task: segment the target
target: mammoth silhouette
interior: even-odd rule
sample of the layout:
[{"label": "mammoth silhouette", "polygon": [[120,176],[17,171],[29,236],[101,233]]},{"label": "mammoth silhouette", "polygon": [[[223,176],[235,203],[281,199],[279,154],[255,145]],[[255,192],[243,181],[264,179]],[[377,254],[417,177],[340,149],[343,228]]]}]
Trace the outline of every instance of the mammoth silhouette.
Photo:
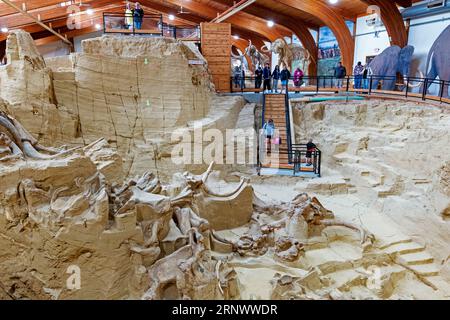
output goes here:
[{"label": "mammoth silhouette", "polygon": [[368,66],[370,74],[374,76],[372,88],[376,88],[382,79],[382,90],[394,90],[396,86],[396,77],[399,72],[404,77],[408,77],[410,72],[410,67],[412,58],[414,51],[414,46],[405,46],[404,48],[394,45],[386,49],[372,60]]},{"label": "mammoth silhouette", "polygon": [[[434,43],[431,48],[428,55],[426,67],[427,78],[435,80],[438,76],[440,80],[450,81],[450,24],[439,36]],[[443,87],[443,97],[449,98],[449,88],[448,83]],[[428,84],[428,89],[432,85]]]}]

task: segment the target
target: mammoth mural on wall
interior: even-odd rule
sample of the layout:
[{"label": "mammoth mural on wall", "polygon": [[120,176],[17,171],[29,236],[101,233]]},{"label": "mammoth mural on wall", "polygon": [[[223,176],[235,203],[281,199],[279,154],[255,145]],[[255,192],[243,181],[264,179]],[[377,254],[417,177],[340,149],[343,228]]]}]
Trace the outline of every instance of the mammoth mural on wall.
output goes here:
[{"label": "mammoth mural on wall", "polygon": [[[429,54],[427,60],[426,68],[427,78],[435,80],[438,76],[442,80],[450,81],[450,24],[440,35],[436,40],[430,49]],[[449,98],[448,85],[444,85],[443,96]],[[428,88],[432,85],[430,84]]]},{"label": "mammoth mural on wall", "polygon": [[309,67],[312,57],[308,51],[300,45],[296,44],[288,44],[285,40],[280,38],[271,43],[270,51],[265,44],[260,50],[266,53],[270,52],[277,54],[282,65],[287,66],[288,70],[292,68],[292,63],[296,60],[301,61],[302,70],[307,71]]},{"label": "mammoth mural on wall", "polygon": [[[403,49],[395,45],[389,47],[371,61],[368,66],[370,75],[374,76],[371,88],[376,89],[381,80],[383,90],[395,90],[396,85],[404,86],[406,84],[406,80],[402,83],[397,83],[396,77],[399,73],[404,79],[409,76],[411,63],[414,50],[414,46],[405,46]],[[409,83],[409,87],[417,87],[421,85],[420,83],[415,85]],[[381,77],[390,77],[383,79]],[[422,73],[420,77],[423,77]]]}]

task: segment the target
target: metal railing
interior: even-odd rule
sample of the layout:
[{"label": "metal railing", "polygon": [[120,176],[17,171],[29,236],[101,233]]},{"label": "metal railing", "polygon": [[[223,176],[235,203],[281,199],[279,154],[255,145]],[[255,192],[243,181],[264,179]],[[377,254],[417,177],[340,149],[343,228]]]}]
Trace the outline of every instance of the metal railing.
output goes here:
[{"label": "metal railing", "polygon": [[121,13],[108,13],[104,12],[103,15],[103,29],[104,33],[132,34],[149,35],[163,36],[163,22],[161,14],[155,14],[147,15],[145,14],[141,17],[135,16],[131,14]]},{"label": "metal railing", "polygon": [[[331,76],[302,76],[299,87],[294,85],[293,76],[289,80],[288,85],[290,92],[299,92],[326,93],[334,92],[335,93],[343,92],[352,93],[363,95],[387,95],[408,98],[418,98],[424,101],[428,100],[437,102],[450,104],[449,93],[450,81],[446,80],[412,77],[399,78],[394,76],[382,76],[375,75],[363,78],[352,76],[347,76],[341,79]],[[244,77],[238,76],[234,76],[230,78],[230,92],[262,92],[262,87],[255,87],[256,79],[253,75]],[[277,91],[281,92],[281,81],[278,81]],[[433,86],[436,92],[435,94],[429,92]],[[271,92],[275,92],[274,87]],[[382,89],[388,87],[390,89]]]},{"label": "metal railing", "polygon": [[[293,170],[294,174],[300,172],[313,172],[320,177],[321,175],[321,158],[322,152],[316,147],[314,151],[307,151],[307,144],[293,144],[289,152],[292,156],[292,162],[294,166]],[[311,163],[310,167],[306,166],[307,165],[303,166],[303,164],[308,164],[308,159],[311,159]]]},{"label": "metal railing", "polygon": [[199,26],[173,26],[165,24],[163,24],[164,36],[182,40],[185,41],[189,41],[200,42],[201,37],[200,28]]},{"label": "metal railing", "polygon": [[123,34],[146,35],[168,37],[186,41],[200,42],[201,37],[200,32],[200,26],[188,26],[180,25],[174,26],[163,23],[163,19],[162,15],[158,14],[145,15],[141,18],[125,14],[127,13],[103,13],[103,32],[109,34],[113,33],[118,34]]}]

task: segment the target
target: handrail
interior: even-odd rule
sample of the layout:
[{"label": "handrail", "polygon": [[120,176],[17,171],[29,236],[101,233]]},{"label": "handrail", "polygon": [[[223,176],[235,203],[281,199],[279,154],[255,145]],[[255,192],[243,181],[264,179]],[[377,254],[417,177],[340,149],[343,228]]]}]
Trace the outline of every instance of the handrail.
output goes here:
[{"label": "handrail", "polygon": [[[294,156],[293,165],[294,163],[294,173],[305,171],[301,169],[302,158],[306,158],[308,152],[306,144],[292,144],[292,149],[287,152]],[[321,157],[322,153],[320,149],[316,147],[315,151],[311,151],[311,156],[314,160],[312,164],[313,168],[313,172],[319,176],[320,178],[321,174]]]},{"label": "handrail", "polygon": [[[288,150],[291,150],[291,134],[290,121],[289,102],[289,91],[288,86],[286,86],[285,103],[285,112],[286,130],[286,134],[287,144]],[[290,163],[292,162],[292,158],[290,154],[288,156],[288,162]]]},{"label": "handrail", "polygon": [[[448,96],[448,90],[450,87],[450,80],[445,80],[415,77],[403,77],[403,83],[397,83],[398,78],[394,76],[373,75],[366,78],[362,79],[362,88],[356,88],[352,85],[357,78],[354,76],[347,76],[342,79],[343,84],[342,88],[336,88],[337,78],[333,76],[305,76],[302,78],[304,85],[300,87],[290,86],[293,90],[301,92],[303,91],[314,92],[317,94],[325,92],[350,92],[362,95],[370,95],[374,94],[383,95],[391,95],[399,97],[410,98],[414,97],[425,101],[429,100],[447,104],[450,104],[450,99]],[[255,88],[249,85],[248,82],[255,82],[255,76],[247,76],[243,78],[241,76],[238,83],[247,82],[246,88],[241,87],[237,88],[232,87],[230,92],[261,92],[262,88]],[[392,81],[397,90],[389,90],[377,89],[382,81]],[[433,85],[437,86],[438,96],[429,93],[429,88]],[[412,85],[417,88],[411,88]],[[289,81],[293,80],[292,76]]]},{"label": "handrail", "polygon": [[[181,25],[170,25],[163,22],[162,14],[145,14],[142,18],[143,25],[142,29],[137,29],[135,23],[135,17],[124,13],[105,12],[103,15],[103,29],[104,33],[129,34],[141,34],[158,36],[169,37],[186,41],[193,41],[200,42],[201,36],[201,31],[199,26]],[[146,21],[148,25],[148,21],[152,21],[155,25],[154,28],[149,29],[145,27]],[[114,24],[114,26],[107,27],[107,24]],[[130,19],[130,24],[125,20]]]}]

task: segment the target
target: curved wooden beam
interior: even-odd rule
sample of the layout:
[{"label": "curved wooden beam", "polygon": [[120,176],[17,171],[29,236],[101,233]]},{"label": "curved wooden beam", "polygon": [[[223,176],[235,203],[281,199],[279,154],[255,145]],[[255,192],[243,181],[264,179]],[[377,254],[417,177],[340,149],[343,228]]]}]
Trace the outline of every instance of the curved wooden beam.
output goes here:
[{"label": "curved wooden beam", "polygon": [[[308,51],[313,59],[312,60],[309,66],[309,75],[317,75],[317,66],[318,50],[316,42],[309,29],[300,21],[295,21],[292,17],[274,12],[261,6],[253,5],[245,9],[245,13],[246,12],[255,16],[261,17],[272,17],[276,23],[288,29],[295,34],[302,44],[304,48]],[[223,3],[228,0],[213,0]]]},{"label": "curved wooden beam", "polygon": [[[239,12],[228,18],[226,21],[237,27],[251,31],[258,34],[263,37],[267,38],[271,41],[275,41],[276,39],[281,38],[289,34],[290,33],[286,30],[277,26],[271,27],[273,28],[268,27],[265,20],[256,17],[243,12]],[[188,1],[178,0],[167,0],[167,2],[181,7],[182,6],[190,11],[195,12],[209,20],[215,18],[221,11],[221,9],[207,5],[195,0]]]},{"label": "curved wooden beam", "polygon": [[[247,41],[246,41],[243,39],[231,39],[233,40],[231,42],[233,46],[237,48],[244,54],[245,52],[245,50],[248,45]],[[249,56],[245,55],[245,58],[247,62],[248,66],[249,69],[252,70],[252,64],[251,60]]]},{"label": "curved wooden beam", "polygon": [[381,18],[385,26],[390,38],[390,45],[397,45],[403,48],[408,42],[408,34],[404,22],[403,18],[395,2],[391,1],[377,0],[362,0],[369,5],[375,5],[379,7],[381,12]]},{"label": "curved wooden beam", "polygon": [[304,0],[300,1],[296,0],[276,0],[279,2],[296,9],[314,15],[330,28],[333,32],[338,42],[341,52],[343,65],[347,68],[347,72],[350,73],[353,68],[353,63],[355,42],[347,25],[344,18],[325,3],[317,0]]}]

